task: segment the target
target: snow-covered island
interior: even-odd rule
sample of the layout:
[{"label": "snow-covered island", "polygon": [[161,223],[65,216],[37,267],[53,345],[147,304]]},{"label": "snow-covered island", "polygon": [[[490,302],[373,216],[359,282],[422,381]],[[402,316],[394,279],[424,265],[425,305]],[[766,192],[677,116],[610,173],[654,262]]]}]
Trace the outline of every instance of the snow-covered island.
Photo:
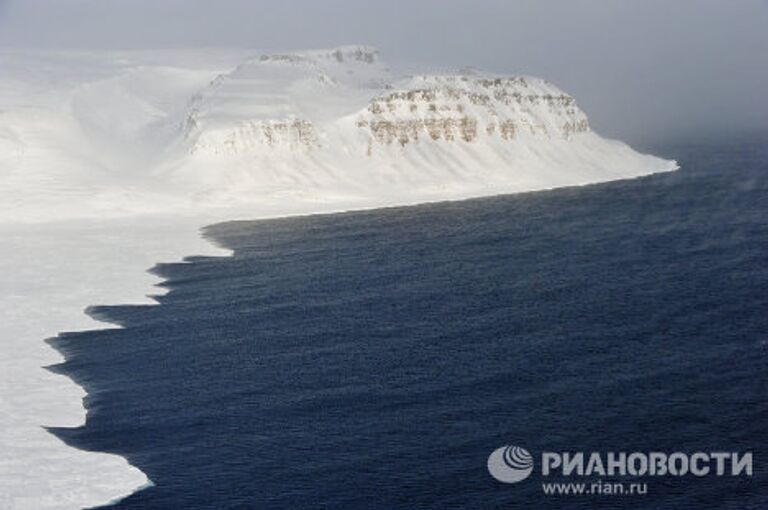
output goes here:
[{"label": "snow-covered island", "polygon": [[43,340],[65,330],[107,327],[82,314],[87,305],[145,302],[155,278],[144,271],[156,263],[197,254],[223,254],[200,238],[198,228],[217,220],[270,217],[420,203],[587,184],[675,170],[675,162],[637,153],[622,142],[603,139],[593,132],[574,98],[543,79],[472,72],[432,73],[398,71],[382,62],[375,49],[355,46],[324,50],[249,55],[244,51],[92,53],[0,52],[0,241],[3,255],[0,261],[0,422],[0,508],[79,508],[101,504],[126,495],[150,482],[120,457],[68,448],[42,426],[78,426],[84,422],[83,390],[67,379],[40,368],[62,360]]},{"label": "snow-covered island", "polygon": [[336,49],[239,57],[217,54],[199,56],[173,53],[110,55],[74,54],[4,54],[5,68],[0,86],[0,156],[2,187],[2,219],[37,220],[187,211],[241,205],[256,211],[275,201],[280,209],[288,199],[306,203],[309,210],[341,209],[347,204],[361,206],[390,205],[534,190],[626,178],[675,168],[675,163],[636,153],[623,143],[605,140],[593,132],[574,98],[542,79],[524,76],[501,76],[474,72],[406,75],[383,64],[376,50],[365,47],[345,47]]}]

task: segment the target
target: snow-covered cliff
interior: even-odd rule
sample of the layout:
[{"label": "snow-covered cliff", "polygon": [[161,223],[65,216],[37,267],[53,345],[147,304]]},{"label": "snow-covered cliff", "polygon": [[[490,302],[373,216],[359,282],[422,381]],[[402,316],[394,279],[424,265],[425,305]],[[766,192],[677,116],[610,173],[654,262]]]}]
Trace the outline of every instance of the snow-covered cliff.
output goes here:
[{"label": "snow-covered cliff", "polygon": [[242,200],[254,195],[281,193],[297,197],[329,193],[422,195],[431,199],[444,194],[446,198],[538,189],[595,182],[673,169],[674,163],[638,154],[623,144],[602,139],[590,130],[588,119],[571,96],[545,80],[524,76],[502,76],[482,73],[407,75],[393,72],[381,62],[377,51],[366,47],[344,47],[331,50],[262,55],[245,61],[229,73],[221,74],[194,97],[182,122],[183,141],[178,145],[174,178],[186,186],[193,184],[222,197],[227,190]]},{"label": "snow-covered cliff", "polygon": [[674,169],[675,163],[639,154],[620,142],[605,140],[590,130],[589,121],[571,96],[541,78],[472,72],[417,74],[398,71],[384,63],[376,50],[359,45],[332,49],[244,56],[159,53],[117,55],[37,55],[6,59],[10,78],[0,79],[0,178],[7,196],[0,203],[0,212],[14,218],[80,217],[238,206],[246,208],[274,200],[279,210],[287,197],[311,210],[315,203],[370,206],[468,197],[592,183]]}]

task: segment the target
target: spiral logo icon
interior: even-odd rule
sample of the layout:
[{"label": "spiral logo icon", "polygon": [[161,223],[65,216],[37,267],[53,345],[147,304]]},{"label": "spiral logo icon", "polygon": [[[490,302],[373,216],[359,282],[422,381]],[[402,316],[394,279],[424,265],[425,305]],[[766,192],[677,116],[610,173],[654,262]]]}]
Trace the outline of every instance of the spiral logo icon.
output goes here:
[{"label": "spiral logo icon", "polygon": [[517,483],[529,477],[533,470],[534,465],[533,458],[526,449],[511,445],[505,445],[493,451],[488,458],[487,467],[490,474],[497,480],[504,483]]}]

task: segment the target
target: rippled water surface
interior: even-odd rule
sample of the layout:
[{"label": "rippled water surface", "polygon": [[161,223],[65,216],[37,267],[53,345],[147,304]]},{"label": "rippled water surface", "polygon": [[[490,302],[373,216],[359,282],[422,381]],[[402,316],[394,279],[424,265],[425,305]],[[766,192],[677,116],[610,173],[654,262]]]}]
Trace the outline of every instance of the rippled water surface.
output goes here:
[{"label": "rippled water surface", "polygon": [[[680,172],[581,188],[370,212],[215,225],[207,230],[212,239],[235,250],[232,258],[193,258],[191,262],[157,266],[171,292],[156,306],[97,307],[93,312],[126,328],[63,335],[54,342],[69,360],[57,367],[87,387],[88,425],[55,432],[74,446],[124,455],[157,484],[118,503],[120,509],[294,509],[751,508],[768,508],[768,256],[768,149],[760,140],[729,143],[680,145],[656,150],[681,162]],[[538,457],[542,451],[754,451],[754,477],[647,478],[647,496],[543,496],[541,471],[514,486],[497,483],[486,471],[486,458],[504,443],[522,446]]]}]

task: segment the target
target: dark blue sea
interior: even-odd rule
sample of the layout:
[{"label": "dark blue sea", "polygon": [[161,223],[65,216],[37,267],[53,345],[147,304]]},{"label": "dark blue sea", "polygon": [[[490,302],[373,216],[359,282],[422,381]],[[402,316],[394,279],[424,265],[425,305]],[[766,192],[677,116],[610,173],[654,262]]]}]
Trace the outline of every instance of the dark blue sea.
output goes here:
[{"label": "dark blue sea", "polygon": [[[66,362],[50,369],[68,374],[87,389],[88,420],[84,428],[52,430],[74,447],[123,455],[157,484],[118,503],[117,509],[583,509],[606,508],[679,509],[768,509],[768,145],[764,136],[736,140],[670,144],[651,148],[657,154],[680,161],[679,172],[585,187],[376,211],[212,225],[204,231],[212,240],[235,251],[233,257],[198,257],[153,268],[170,292],[158,298],[159,306],[97,306],[90,313],[125,328],[62,334],[51,342],[66,355]],[[630,452],[753,452],[753,476],[645,477],[647,495],[544,495],[540,470],[539,455],[543,451]],[[489,453],[506,443],[526,448],[536,460],[533,475],[518,484],[497,483],[485,469]]]}]

